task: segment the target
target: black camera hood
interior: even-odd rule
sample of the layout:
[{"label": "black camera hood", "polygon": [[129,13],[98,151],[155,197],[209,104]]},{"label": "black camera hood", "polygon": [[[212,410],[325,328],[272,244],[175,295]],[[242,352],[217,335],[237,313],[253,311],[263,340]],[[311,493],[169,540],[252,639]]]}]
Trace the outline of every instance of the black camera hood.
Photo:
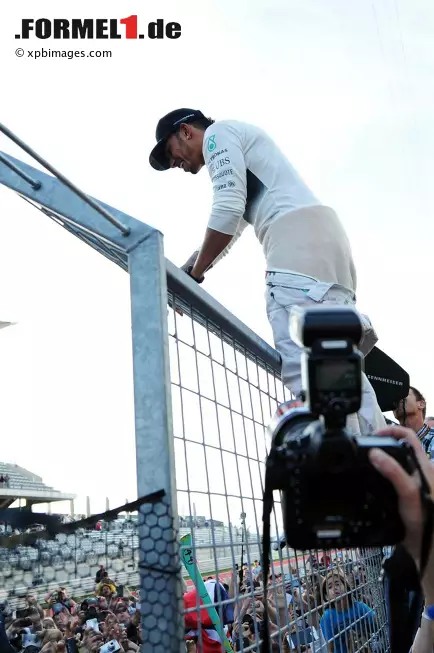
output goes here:
[{"label": "black camera hood", "polygon": [[381,350],[375,346],[365,359],[365,373],[374,389],[380,408],[382,412],[392,411],[399,401],[407,396],[409,391],[410,381],[409,374],[391,358]]}]

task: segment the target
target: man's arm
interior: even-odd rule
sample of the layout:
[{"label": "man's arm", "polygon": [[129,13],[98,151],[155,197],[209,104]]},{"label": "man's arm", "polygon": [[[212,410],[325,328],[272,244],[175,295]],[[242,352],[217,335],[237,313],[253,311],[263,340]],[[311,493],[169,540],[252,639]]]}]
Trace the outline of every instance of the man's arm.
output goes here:
[{"label": "man's arm", "polygon": [[219,232],[209,228],[207,228],[203,244],[201,248],[198,256],[191,272],[191,276],[198,279],[202,277],[204,273],[212,264],[217,257],[223,252],[233,239],[233,236]]},{"label": "man's arm", "polygon": [[[232,237],[228,244],[206,269],[203,271],[206,272],[214,267],[222,258],[228,254],[232,247],[241,235],[246,227],[248,223],[241,219],[237,231]],[[190,257],[186,263],[180,268],[187,272],[188,268],[191,268],[196,262],[198,258],[201,248],[199,247]]]},{"label": "man's arm", "polygon": [[213,186],[213,204],[204,241],[190,274],[199,280],[206,271],[215,261],[241,234],[247,224],[242,220],[245,210],[247,194],[247,180],[245,159],[240,135],[234,127],[225,123],[218,123],[213,126],[214,133],[204,141],[204,157]]}]

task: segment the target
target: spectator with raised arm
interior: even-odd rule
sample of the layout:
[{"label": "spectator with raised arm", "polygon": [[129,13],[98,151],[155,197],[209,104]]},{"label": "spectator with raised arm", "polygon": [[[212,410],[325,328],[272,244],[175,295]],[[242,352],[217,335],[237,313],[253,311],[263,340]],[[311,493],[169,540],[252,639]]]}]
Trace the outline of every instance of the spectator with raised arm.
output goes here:
[{"label": "spectator with raised arm", "polygon": [[76,605],[74,601],[68,597],[67,593],[65,588],[60,588],[50,593],[46,596],[46,600],[50,609],[53,611],[53,614],[58,615],[66,609],[68,612],[72,614],[74,610]]}]

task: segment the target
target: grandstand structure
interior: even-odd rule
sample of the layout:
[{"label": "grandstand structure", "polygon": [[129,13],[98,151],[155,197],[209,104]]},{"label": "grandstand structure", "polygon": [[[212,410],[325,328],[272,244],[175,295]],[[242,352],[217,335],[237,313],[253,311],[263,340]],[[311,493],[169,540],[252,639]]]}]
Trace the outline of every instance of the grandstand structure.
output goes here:
[{"label": "grandstand structure", "polygon": [[24,502],[25,508],[30,508],[35,504],[42,503],[46,503],[50,504],[54,502],[65,501],[72,501],[76,498],[76,494],[64,493],[56,490],[44,484],[41,477],[15,464],[0,462],[0,477],[8,478],[7,482],[0,483],[0,509],[5,509],[9,507],[18,500]]},{"label": "grandstand structure", "polygon": [[[110,523],[103,522],[103,530],[81,529],[71,534],[58,534],[51,540],[38,540],[30,546],[25,544],[13,549],[0,547],[0,601],[8,600],[14,608],[20,606],[20,598],[30,591],[42,602],[49,591],[64,587],[71,596],[78,600],[95,592],[95,577],[100,565],[104,566],[115,585],[123,585],[134,591],[140,587],[139,565],[140,553],[138,523],[132,517]],[[217,568],[221,573],[244,561],[250,565],[260,557],[259,542],[253,534],[247,533],[242,534],[233,527],[224,526],[216,527],[209,525],[194,529],[194,544],[195,554],[201,573],[214,573]],[[191,528],[181,528],[178,537],[191,533]]]}]

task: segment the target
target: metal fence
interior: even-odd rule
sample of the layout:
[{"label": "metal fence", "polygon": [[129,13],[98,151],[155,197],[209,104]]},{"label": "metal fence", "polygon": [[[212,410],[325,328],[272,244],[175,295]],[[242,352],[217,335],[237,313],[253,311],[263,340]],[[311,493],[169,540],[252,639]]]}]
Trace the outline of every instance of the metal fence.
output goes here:
[{"label": "metal fence", "polygon": [[[270,579],[261,579],[260,559],[262,494],[267,448],[266,425],[277,406],[286,396],[280,380],[278,354],[172,264],[164,260],[161,233],[85,195],[2,125],[0,129],[56,177],[51,177],[6,154],[0,156],[0,182],[14,190],[50,218],[131,274],[132,346],[133,344],[137,475],[139,497],[151,497],[140,507],[133,537],[138,546],[127,559],[133,568],[120,568],[126,561],[111,547],[119,569],[111,571],[118,585],[127,573],[126,581],[134,585],[133,574],[140,585],[135,604],[140,603],[143,653],[178,653],[182,651],[205,653],[215,650],[258,650],[263,620],[262,592],[264,583],[269,595],[274,650],[327,651],[327,639],[335,652],[382,651],[388,648],[382,591],[379,583],[380,551],[323,552],[299,553],[278,545],[283,525],[278,501],[273,514],[273,534],[276,545]],[[107,561],[110,543],[98,552],[92,543],[82,562],[76,562],[84,542],[92,539],[86,528],[72,558],[66,561],[68,545],[72,555],[72,540],[55,537],[49,566],[53,567],[53,583],[62,583],[59,573],[69,565],[71,578],[82,564],[80,579],[91,578],[101,557]],[[181,563],[189,581],[181,585]],[[178,513],[184,518],[185,530],[179,529]],[[44,560],[40,546],[38,564]],[[218,530],[228,533],[222,541]],[[21,569],[24,586],[26,569]],[[91,585],[79,591],[91,592]]]},{"label": "metal fence", "polygon": [[[230,531],[231,566],[227,569],[227,559],[219,557],[218,552],[223,545],[214,538],[215,573],[206,585],[212,606],[217,610],[219,621],[213,624],[207,611],[199,610],[192,589],[185,596],[184,612],[186,636],[198,641],[196,650],[205,651],[217,634],[226,639],[226,649],[258,651],[263,617],[263,577],[259,566],[262,531],[262,498],[265,460],[269,444],[266,433],[266,427],[278,404],[289,396],[280,381],[280,362],[276,352],[198,287],[187,286],[181,273],[168,264],[169,336],[178,510],[180,514],[189,514],[195,524],[199,513],[211,522],[232,524]],[[274,650],[327,650],[327,640],[335,651],[379,651],[388,649],[383,593],[378,581],[382,560],[381,551],[338,551],[299,553],[279,545],[279,534],[283,532],[280,502],[276,500],[273,518],[275,548],[268,586]],[[182,560],[195,563],[204,581],[209,577],[201,564],[202,550],[206,545],[201,528],[193,528],[181,550]],[[245,536],[243,548],[231,535],[235,523]],[[228,594],[214,594],[216,583],[221,583]],[[333,593],[342,595],[339,602],[333,601]],[[239,571],[243,566],[244,570],[241,581]],[[211,527],[211,536],[218,529]]]}]

